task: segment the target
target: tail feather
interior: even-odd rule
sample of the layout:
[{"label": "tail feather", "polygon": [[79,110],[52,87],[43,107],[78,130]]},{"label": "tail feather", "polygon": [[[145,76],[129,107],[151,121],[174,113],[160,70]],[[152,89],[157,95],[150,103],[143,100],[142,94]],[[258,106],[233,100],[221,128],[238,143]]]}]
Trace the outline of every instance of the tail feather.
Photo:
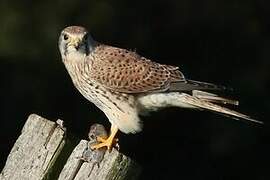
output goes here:
[{"label": "tail feather", "polygon": [[[219,105],[215,104],[211,101],[199,98],[200,97],[193,96],[186,93],[174,92],[171,92],[167,93],[155,93],[143,95],[138,97],[138,101],[140,105],[140,110],[141,112],[150,111],[155,111],[161,108],[173,106],[176,107],[195,109],[206,110],[226,116],[228,116],[234,119],[244,119],[253,122],[261,124],[263,124],[263,122],[254,119],[246,115],[241,113]],[[217,95],[205,92],[203,92],[204,96],[214,97],[218,97]],[[221,100],[226,102],[229,100]]]},{"label": "tail feather", "polygon": [[180,101],[182,101],[182,103],[185,103],[192,106],[196,107],[200,109],[207,110],[218,113],[221,113],[222,115],[229,116],[233,118],[238,120],[240,118],[253,122],[261,124],[263,124],[263,122],[256,120],[246,115],[230,109],[214,104],[208,101],[203,100],[196,97],[192,96],[188,94],[182,93],[181,96]]},{"label": "tail feather", "polygon": [[195,90],[192,91],[192,96],[196,97],[203,100],[214,103],[223,104],[239,105],[239,101],[226,98],[221,97],[215,94],[203,91]]},{"label": "tail feather", "polygon": [[185,80],[187,81],[171,82],[170,86],[169,91],[184,91],[201,90],[233,90],[230,88],[228,88],[224,86],[217,85],[210,83],[203,82],[191,80]]}]

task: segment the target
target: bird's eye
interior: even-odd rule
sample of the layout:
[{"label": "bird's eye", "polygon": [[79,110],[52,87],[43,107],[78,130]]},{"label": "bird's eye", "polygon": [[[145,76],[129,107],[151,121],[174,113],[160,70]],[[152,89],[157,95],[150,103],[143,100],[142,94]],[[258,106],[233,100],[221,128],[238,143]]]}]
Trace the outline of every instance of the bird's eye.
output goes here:
[{"label": "bird's eye", "polygon": [[69,38],[67,34],[64,34],[64,38],[63,36],[64,40],[68,40]]},{"label": "bird's eye", "polygon": [[83,41],[87,41],[88,37],[88,34],[85,34],[83,38]]}]

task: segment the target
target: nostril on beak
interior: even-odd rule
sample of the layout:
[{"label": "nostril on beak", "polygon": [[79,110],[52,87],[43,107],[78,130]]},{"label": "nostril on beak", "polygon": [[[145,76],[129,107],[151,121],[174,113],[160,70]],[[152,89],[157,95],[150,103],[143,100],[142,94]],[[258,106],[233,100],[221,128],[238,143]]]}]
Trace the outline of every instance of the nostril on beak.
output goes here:
[{"label": "nostril on beak", "polygon": [[78,50],[82,47],[83,43],[82,42],[78,42],[74,44],[75,49]]},{"label": "nostril on beak", "polygon": [[81,44],[79,40],[75,38],[73,39],[71,39],[71,41],[69,43],[70,46],[73,46],[77,51],[79,49],[81,45],[79,44]]}]

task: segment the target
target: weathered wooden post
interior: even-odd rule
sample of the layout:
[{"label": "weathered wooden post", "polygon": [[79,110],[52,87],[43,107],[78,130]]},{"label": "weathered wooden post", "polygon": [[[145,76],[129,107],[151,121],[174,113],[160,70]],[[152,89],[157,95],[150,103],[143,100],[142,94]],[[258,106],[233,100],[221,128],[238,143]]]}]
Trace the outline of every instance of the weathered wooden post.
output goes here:
[{"label": "weathered wooden post", "polygon": [[139,166],[133,161],[115,149],[110,152],[106,151],[100,162],[97,163],[93,158],[85,162],[82,158],[83,154],[88,147],[88,141],[82,139],[76,147],[67,144],[71,140],[66,139],[64,128],[60,125],[34,114],[30,115],[23,128],[21,134],[15,143],[7,159],[5,166],[0,175],[0,180],[41,180],[46,179],[73,180],[84,180],[88,179],[97,180],[107,180],[112,179],[116,180],[129,179],[137,179],[140,172]]}]

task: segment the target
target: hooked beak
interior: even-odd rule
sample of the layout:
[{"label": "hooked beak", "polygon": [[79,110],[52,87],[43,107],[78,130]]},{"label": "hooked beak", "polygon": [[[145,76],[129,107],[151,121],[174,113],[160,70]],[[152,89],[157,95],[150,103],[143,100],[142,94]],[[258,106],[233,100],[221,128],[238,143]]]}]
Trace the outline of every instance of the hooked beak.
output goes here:
[{"label": "hooked beak", "polygon": [[71,38],[70,43],[69,41],[68,46],[73,46],[77,51],[79,48],[81,43],[81,39],[79,38]]}]

